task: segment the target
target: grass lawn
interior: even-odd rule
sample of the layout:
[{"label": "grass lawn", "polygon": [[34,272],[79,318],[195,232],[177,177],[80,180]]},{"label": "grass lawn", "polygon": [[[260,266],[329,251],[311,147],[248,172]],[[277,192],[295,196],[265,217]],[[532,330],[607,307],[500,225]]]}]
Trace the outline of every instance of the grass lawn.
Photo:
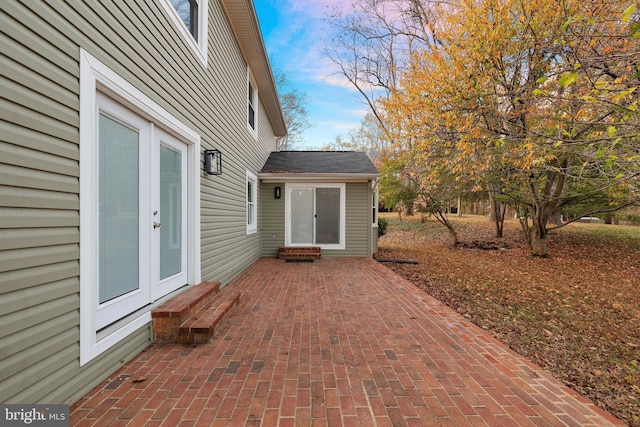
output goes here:
[{"label": "grass lawn", "polygon": [[377,258],[416,260],[419,264],[386,264],[429,294],[445,303],[510,346],[515,351],[550,371],[553,375],[603,408],[635,427],[640,426],[640,227],[573,223],[551,234],[548,259],[530,256],[517,220],[506,220],[504,238],[494,238],[492,224],[484,217],[452,218],[463,246],[456,248],[446,248],[446,230],[432,218],[421,224],[420,215],[398,221],[397,214],[385,214],[390,222],[387,234],[380,239]]}]

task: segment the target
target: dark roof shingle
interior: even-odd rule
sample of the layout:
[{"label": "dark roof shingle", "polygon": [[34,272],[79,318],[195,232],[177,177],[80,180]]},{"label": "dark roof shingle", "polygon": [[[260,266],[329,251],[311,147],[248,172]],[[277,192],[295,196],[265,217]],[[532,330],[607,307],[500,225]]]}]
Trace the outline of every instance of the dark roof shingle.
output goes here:
[{"label": "dark roof shingle", "polygon": [[369,158],[364,152],[331,151],[284,151],[280,152],[272,152],[261,171],[261,173],[280,173],[287,174],[298,173],[302,174],[307,173],[346,174],[362,174],[377,175],[378,171]]}]

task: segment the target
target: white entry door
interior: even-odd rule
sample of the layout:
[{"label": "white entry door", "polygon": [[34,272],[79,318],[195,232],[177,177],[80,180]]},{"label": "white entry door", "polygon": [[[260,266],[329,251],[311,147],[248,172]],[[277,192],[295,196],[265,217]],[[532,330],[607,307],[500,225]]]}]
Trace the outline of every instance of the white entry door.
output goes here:
[{"label": "white entry door", "polygon": [[97,142],[98,146],[97,176],[98,184],[97,288],[96,329],[100,329],[126,316],[187,283],[187,195],[187,146],[146,120],[106,97],[99,97],[98,128]]}]

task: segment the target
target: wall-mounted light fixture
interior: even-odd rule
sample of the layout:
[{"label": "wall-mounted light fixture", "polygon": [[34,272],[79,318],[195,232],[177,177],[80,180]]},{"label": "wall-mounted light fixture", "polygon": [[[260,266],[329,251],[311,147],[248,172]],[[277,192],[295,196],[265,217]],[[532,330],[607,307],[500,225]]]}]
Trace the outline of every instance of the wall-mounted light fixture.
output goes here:
[{"label": "wall-mounted light fixture", "polygon": [[211,150],[204,150],[204,171],[209,175],[222,175],[222,155],[220,151],[216,149]]},{"label": "wall-mounted light fixture", "polygon": [[275,199],[280,199],[281,197],[281,188],[280,186],[276,186],[275,188],[274,195]]}]

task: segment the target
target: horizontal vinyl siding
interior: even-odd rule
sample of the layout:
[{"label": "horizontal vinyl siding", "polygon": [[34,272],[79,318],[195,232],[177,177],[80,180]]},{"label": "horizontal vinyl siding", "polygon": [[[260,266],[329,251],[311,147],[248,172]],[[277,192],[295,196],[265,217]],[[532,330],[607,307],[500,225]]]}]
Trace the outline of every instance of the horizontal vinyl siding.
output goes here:
[{"label": "horizontal vinyl siding", "polygon": [[[322,250],[323,256],[370,256],[371,238],[371,203],[370,183],[346,183],[346,242],[344,250]],[[268,183],[263,183],[262,188],[264,195],[262,206],[262,256],[272,257],[277,255],[279,247],[284,246],[285,238],[285,200],[286,194],[284,190],[285,184],[281,183],[276,184]],[[275,186],[281,186],[281,199],[275,199],[273,195]]]},{"label": "horizontal vinyl siding", "polygon": [[[269,257],[277,257],[279,247],[284,246],[285,238],[285,199],[286,195],[284,183],[273,184],[271,183],[264,183],[261,185],[263,194],[263,201],[261,205],[262,210],[261,214],[262,251],[262,256]],[[274,196],[275,186],[281,187],[281,198],[277,200]]]},{"label": "horizontal vinyl siding", "polygon": [[[51,380],[53,375],[69,371],[68,379],[81,374],[78,363],[79,252],[78,111],[77,64],[61,50],[68,42],[28,9],[14,2],[3,4],[4,12],[0,14],[3,47],[2,72],[0,83],[0,131],[3,136],[0,146],[0,321],[3,325],[0,331],[0,402],[24,403],[41,401],[49,393],[57,403],[70,397],[57,394],[61,382]],[[26,21],[38,28],[38,33],[30,32],[20,21]]]},{"label": "horizontal vinyl siding", "polygon": [[201,229],[202,279],[228,282],[260,256],[260,233],[246,235],[245,179],[247,170],[257,173],[276,144],[271,127],[259,105],[257,140],[246,127],[246,65],[220,4],[214,0],[209,3],[208,68],[197,58],[158,2],[138,1],[36,2],[26,0],[2,2],[0,13],[0,41],[3,47],[0,78],[0,237],[0,375],[0,402],[31,402],[58,403],[76,400],[150,343],[150,328],[146,325],[81,368],[79,364],[79,215],[79,58],[80,46],[200,135],[202,149],[217,148],[223,153],[223,176],[208,176],[201,172]]}]

